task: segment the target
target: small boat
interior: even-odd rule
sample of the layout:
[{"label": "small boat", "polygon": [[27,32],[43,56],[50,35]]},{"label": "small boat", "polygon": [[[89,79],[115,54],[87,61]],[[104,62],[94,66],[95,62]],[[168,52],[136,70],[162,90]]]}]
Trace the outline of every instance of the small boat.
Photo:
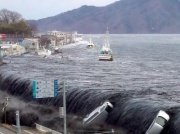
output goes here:
[{"label": "small boat", "polygon": [[91,36],[87,45],[87,48],[95,48],[95,44],[93,43],[91,38]]},{"label": "small boat", "polygon": [[106,38],[105,42],[102,47],[102,49],[101,49],[98,57],[100,61],[113,61],[113,56],[111,48],[110,50],[109,38],[108,40],[109,36],[108,38],[109,34],[108,27],[106,33]]},{"label": "small boat", "polygon": [[37,53],[37,55],[42,56],[48,56],[52,54],[50,50],[43,48],[42,50],[38,50]]}]

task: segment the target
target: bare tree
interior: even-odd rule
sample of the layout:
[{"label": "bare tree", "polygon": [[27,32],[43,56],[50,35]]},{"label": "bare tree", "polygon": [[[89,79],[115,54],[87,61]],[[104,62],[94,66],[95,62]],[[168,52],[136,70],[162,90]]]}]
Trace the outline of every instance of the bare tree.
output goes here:
[{"label": "bare tree", "polygon": [[0,20],[5,23],[9,24],[10,23],[14,23],[18,22],[22,20],[22,17],[19,13],[10,11],[6,9],[2,9],[1,11],[0,9]]},{"label": "bare tree", "polygon": [[0,18],[2,22],[9,24],[10,22],[10,11],[6,9],[2,9],[0,12]]},{"label": "bare tree", "polygon": [[4,9],[0,10],[0,23],[3,25],[0,25],[0,32],[12,34],[25,34],[32,35],[32,32],[36,31],[36,27],[34,26],[35,27],[30,27],[30,26],[22,17],[19,13],[7,10],[8,9]]},{"label": "bare tree", "polygon": [[11,22],[13,23],[18,22],[22,20],[22,15],[18,14],[20,13],[14,12],[10,12],[9,16],[10,15],[9,17]]}]

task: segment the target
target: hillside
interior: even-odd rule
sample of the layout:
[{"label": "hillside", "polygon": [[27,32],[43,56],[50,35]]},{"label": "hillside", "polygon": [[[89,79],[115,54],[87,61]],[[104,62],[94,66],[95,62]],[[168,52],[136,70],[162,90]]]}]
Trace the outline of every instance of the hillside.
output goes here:
[{"label": "hillside", "polygon": [[180,0],[122,0],[103,7],[87,6],[83,6],[77,9],[72,10],[52,17],[45,18],[38,20],[29,21],[36,24],[39,30],[39,32],[43,32],[49,30],[73,31],[77,31],[80,33],[105,33],[106,27],[110,27],[109,28],[110,33],[180,33],[180,22],[179,24],[180,18]]}]

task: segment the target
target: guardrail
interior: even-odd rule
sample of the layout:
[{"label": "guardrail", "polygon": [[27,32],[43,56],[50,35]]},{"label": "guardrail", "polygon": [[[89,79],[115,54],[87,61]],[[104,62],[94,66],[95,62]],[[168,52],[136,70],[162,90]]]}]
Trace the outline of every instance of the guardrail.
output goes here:
[{"label": "guardrail", "polygon": [[62,133],[55,131],[49,128],[43,126],[39,124],[35,123],[36,127],[36,129],[46,134],[62,134]]}]

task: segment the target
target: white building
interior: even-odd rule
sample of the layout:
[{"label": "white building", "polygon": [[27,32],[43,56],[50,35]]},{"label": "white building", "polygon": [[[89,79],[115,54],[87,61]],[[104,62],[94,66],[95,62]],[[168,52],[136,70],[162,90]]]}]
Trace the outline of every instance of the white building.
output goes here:
[{"label": "white building", "polygon": [[27,47],[28,51],[34,51],[39,50],[39,39],[37,38],[25,38],[22,43],[22,46],[24,43]]},{"label": "white building", "polygon": [[[56,44],[57,45],[62,45],[76,42],[75,37],[76,39],[77,33],[77,31],[73,32],[65,32],[59,31],[53,30],[55,31],[49,31],[48,30],[47,35],[51,35],[55,36],[57,41]],[[53,44],[52,41],[51,44]]]},{"label": "white building", "polygon": [[26,51],[25,47],[20,45],[16,43],[17,44],[0,44],[0,45],[2,52],[1,51],[2,55],[3,56],[13,55],[16,54],[25,53]]},{"label": "white building", "polygon": [[55,31],[49,31],[48,30],[47,35],[53,35],[57,37],[66,37],[66,32],[59,31],[53,30]]}]

